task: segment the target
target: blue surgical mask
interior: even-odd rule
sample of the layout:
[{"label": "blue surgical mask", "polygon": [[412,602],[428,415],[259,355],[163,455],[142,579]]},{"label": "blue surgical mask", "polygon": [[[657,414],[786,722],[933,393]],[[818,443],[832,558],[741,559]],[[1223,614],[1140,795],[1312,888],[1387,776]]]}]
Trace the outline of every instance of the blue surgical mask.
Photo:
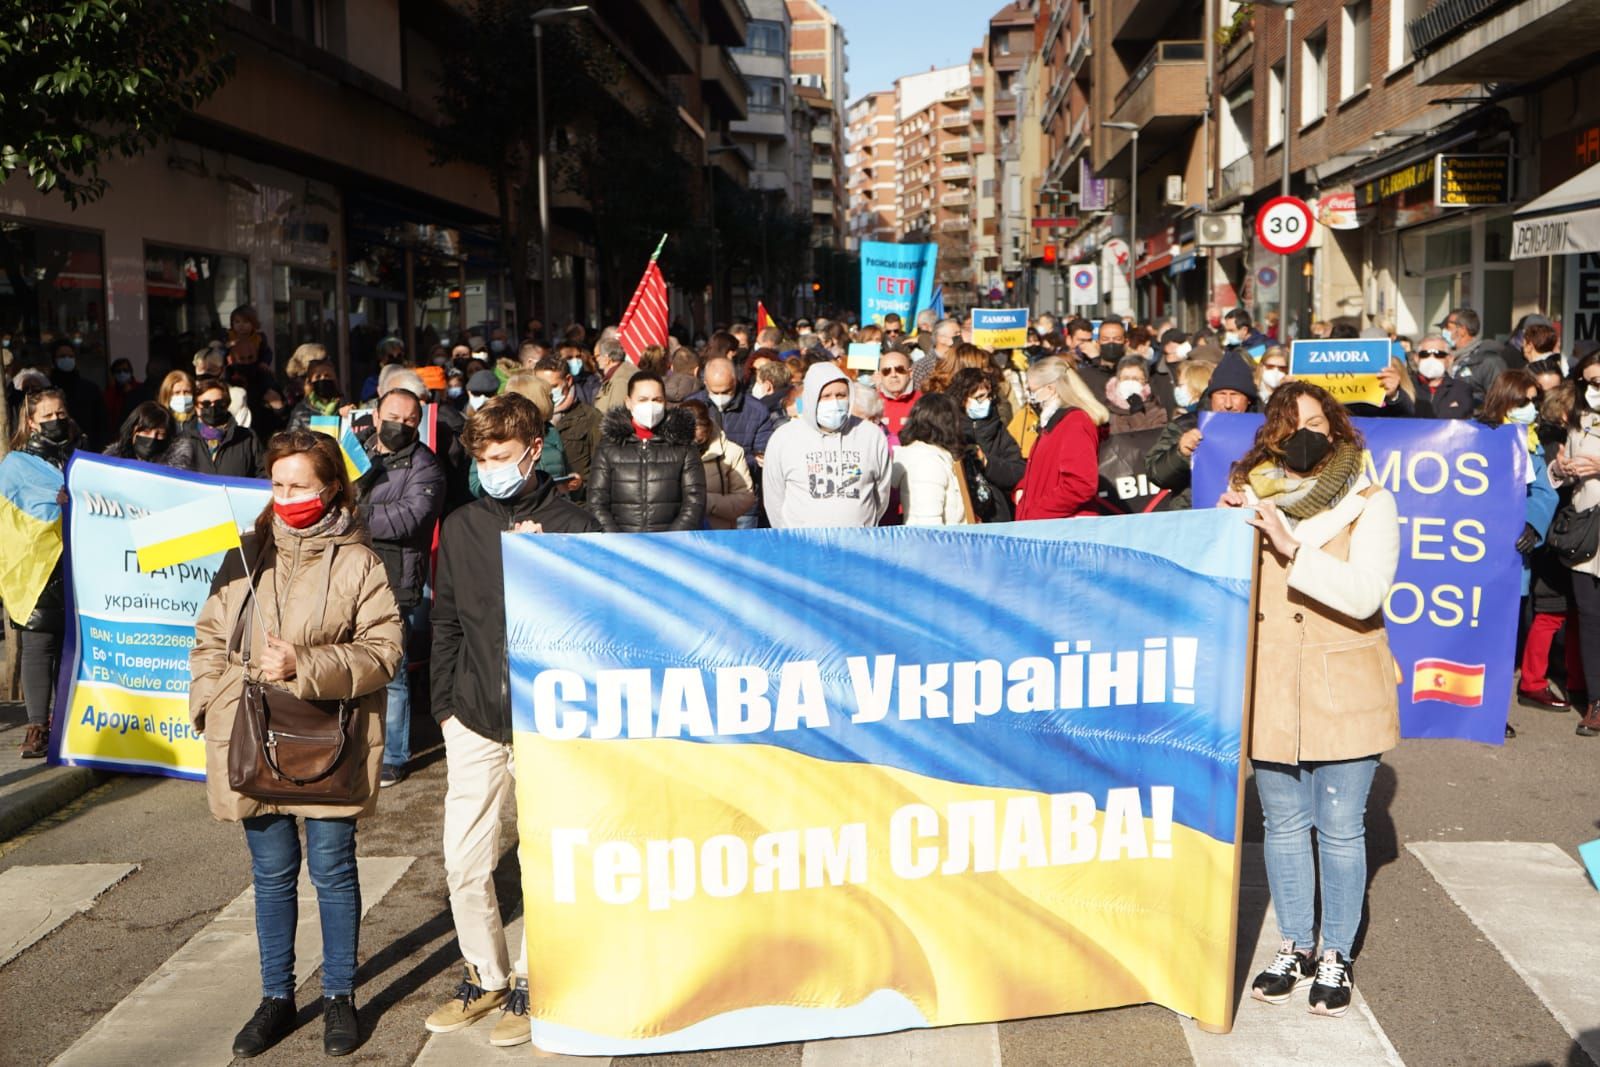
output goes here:
[{"label": "blue surgical mask", "polygon": [[819,401],[817,411],[817,423],[823,430],[837,430],[844,424],[849,412],[849,401],[845,399],[832,399]]},{"label": "blue surgical mask", "polygon": [[1187,387],[1180,383],[1174,386],[1173,392],[1174,404],[1179,410],[1186,411],[1194,410],[1198,402],[1190,393]]},{"label": "blue surgical mask", "polygon": [[991,412],[992,404],[992,399],[968,400],[966,404],[966,415],[973,420],[981,420],[987,418]]},{"label": "blue surgical mask", "polygon": [[76,362],[75,358],[71,356],[62,356],[55,359],[55,364],[58,369],[64,373],[70,373],[75,370]]},{"label": "blue surgical mask", "polygon": [[571,358],[566,361],[570,374],[575,377],[581,375],[584,370],[584,365],[581,358]]},{"label": "blue surgical mask", "polygon": [[496,354],[502,354],[506,351],[508,346],[506,341],[496,339],[490,342],[490,350]]},{"label": "blue surgical mask", "polygon": [[1448,348],[1454,350],[1457,346],[1454,329],[1446,329],[1442,331],[1442,336]]},{"label": "blue surgical mask", "polygon": [[469,397],[468,404],[469,408],[475,411],[479,409],[491,399],[488,395],[474,394]]},{"label": "blue surgical mask", "polygon": [[528,477],[520,471],[520,465],[531,452],[531,445],[514,463],[492,468],[485,468],[480,465],[477,469],[479,483],[485,494],[498,499],[512,498],[523,485]]},{"label": "blue surgical mask", "polygon": [[1225,333],[1224,342],[1225,346],[1237,346],[1240,342],[1240,338],[1237,332],[1233,331],[1229,331]]},{"label": "blue surgical mask", "polygon": [[169,407],[174,413],[181,414],[187,414],[192,410],[193,404],[193,397],[189,395],[174,395],[169,400]]},{"label": "blue surgical mask", "polygon": [[554,406],[559,407],[566,400],[567,394],[565,387],[558,386],[551,389],[551,401]]},{"label": "blue surgical mask", "polygon": [[446,391],[448,398],[453,400],[461,397],[464,391],[463,387],[459,386],[449,386]]}]

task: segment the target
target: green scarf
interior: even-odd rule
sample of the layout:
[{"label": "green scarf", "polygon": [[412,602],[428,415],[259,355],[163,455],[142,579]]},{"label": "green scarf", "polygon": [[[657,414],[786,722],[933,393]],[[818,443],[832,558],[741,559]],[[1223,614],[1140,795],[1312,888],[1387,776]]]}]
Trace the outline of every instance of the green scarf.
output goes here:
[{"label": "green scarf", "polygon": [[1264,462],[1249,472],[1248,482],[1258,499],[1272,501],[1281,511],[1297,521],[1311,517],[1335,506],[1351,491],[1362,473],[1363,451],[1350,441],[1337,446],[1331,459],[1317,475],[1308,477],[1296,474],[1270,462]]}]

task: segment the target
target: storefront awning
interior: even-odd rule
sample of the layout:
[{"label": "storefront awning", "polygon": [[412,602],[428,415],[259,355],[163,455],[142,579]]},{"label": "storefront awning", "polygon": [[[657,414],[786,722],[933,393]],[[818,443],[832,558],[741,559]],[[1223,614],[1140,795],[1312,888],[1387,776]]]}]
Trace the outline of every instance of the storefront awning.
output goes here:
[{"label": "storefront awning", "polygon": [[1558,255],[1600,252],[1600,164],[1596,164],[1527,204],[1513,215],[1512,260]]}]

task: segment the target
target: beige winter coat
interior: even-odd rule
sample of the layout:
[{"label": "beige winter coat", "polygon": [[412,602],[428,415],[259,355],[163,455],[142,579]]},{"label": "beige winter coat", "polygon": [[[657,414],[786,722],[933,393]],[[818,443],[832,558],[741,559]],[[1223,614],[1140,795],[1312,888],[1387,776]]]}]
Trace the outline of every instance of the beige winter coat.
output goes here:
[{"label": "beige winter coat", "polygon": [[708,526],[713,529],[734,529],[738,518],[749,511],[755,505],[756,495],[744,450],[719,431],[701,456],[706,484],[706,509]]},{"label": "beige winter coat", "polygon": [[1302,547],[1287,567],[1263,540],[1259,578],[1251,759],[1287,764],[1360,758],[1387,751],[1399,742],[1397,673],[1384,630],[1383,606],[1397,569],[1399,553],[1398,516],[1392,494],[1363,480],[1334,507],[1294,524],[1292,534]]},{"label": "beige winter coat", "polygon": [[[365,766],[364,783],[351,805],[272,805],[241,796],[228,787],[228,751],[237,705],[243,690],[244,670],[238,648],[229,649],[230,639],[249,603],[239,553],[230,553],[198,618],[191,656],[190,715],[194,727],[206,735],[207,797],[213,816],[226,822],[278,812],[312,818],[363,817],[375,811],[384,742],[385,689],[401,658],[402,626],[382,561],[370,550],[367,532],[358,525],[343,535],[300,538],[280,531],[257,567],[257,599],[251,647],[253,661],[266,646],[267,631],[295,646],[296,677],[279,685],[305,700],[358,699],[355,759]],[[246,538],[244,551],[255,558],[254,538]]]}]

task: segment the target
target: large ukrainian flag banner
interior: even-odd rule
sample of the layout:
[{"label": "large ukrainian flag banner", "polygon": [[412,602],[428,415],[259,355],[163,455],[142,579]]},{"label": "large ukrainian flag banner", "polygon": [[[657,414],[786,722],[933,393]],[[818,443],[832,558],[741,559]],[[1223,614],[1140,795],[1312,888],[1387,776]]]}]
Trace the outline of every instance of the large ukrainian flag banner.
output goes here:
[{"label": "large ukrainian flag banner", "polygon": [[520,828],[534,1041],[548,1051],[614,1055],[767,1043],[1044,1015],[1153,1001],[1217,1027],[1231,1026],[1242,728],[1251,617],[1253,535],[1240,514],[1212,511],[967,528],[712,532],[658,535],[506,535],[503,541]]},{"label": "large ukrainian flag banner", "polygon": [[189,650],[194,640],[194,624],[223,558],[223,552],[142,573],[133,529],[135,521],[175,509],[192,508],[197,515],[227,508],[239,527],[249,527],[271,496],[267,483],[184,472],[135,461],[78,452],[68,465],[67,581],[72,604],[52,733],[55,762],[112,770],[204,779],[204,739],[190,727],[188,714]]}]

